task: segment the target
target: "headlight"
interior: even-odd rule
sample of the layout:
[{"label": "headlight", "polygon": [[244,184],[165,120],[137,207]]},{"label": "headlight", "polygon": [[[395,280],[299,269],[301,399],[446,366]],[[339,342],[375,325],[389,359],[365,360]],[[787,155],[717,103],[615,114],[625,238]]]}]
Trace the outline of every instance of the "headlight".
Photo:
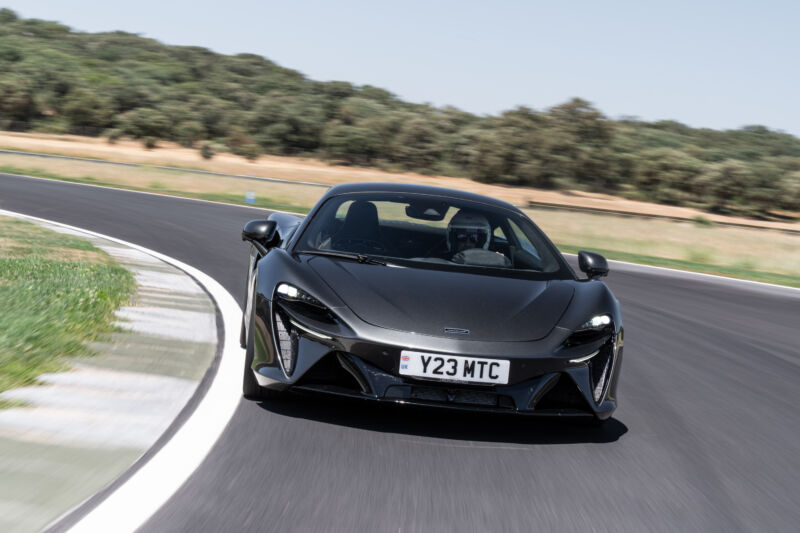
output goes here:
[{"label": "headlight", "polygon": [[598,315],[593,317],[578,328],[576,332],[580,331],[591,330],[596,331],[604,329],[607,326],[611,324],[612,320],[610,315],[604,314],[602,315]]},{"label": "headlight", "polygon": [[610,315],[606,314],[600,314],[592,317],[575,330],[565,343],[567,346],[571,346],[593,342],[601,339],[607,336],[613,332],[613,321]]},{"label": "headlight", "polygon": [[318,300],[304,291],[294,286],[287,283],[280,283],[276,289],[276,294],[281,298],[293,302],[303,303],[322,309],[326,307]]}]

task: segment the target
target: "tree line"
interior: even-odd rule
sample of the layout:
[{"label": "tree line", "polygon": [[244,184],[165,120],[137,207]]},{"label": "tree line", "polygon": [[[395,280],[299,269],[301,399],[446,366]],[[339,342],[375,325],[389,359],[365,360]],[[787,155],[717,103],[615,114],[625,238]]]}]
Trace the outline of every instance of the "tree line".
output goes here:
[{"label": "tree line", "polygon": [[492,116],[478,116],[455,108],[405,102],[382,88],[339,81],[317,82],[256,54],[221,55],[200,47],[170,46],[129,33],[81,33],[54,22],[22,18],[4,8],[0,12],[0,129],[105,136],[112,142],[124,136],[141,140],[148,148],[165,139],[198,149],[205,158],[225,150],[252,160],[263,154],[315,156],[343,164],[467,177],[485,182],[556,189],[580,189],[669,204],[697,207],[714,212],[764,217],[800,209],[800,139],[759,125],[724,131],[692,128],[674,121],[646,122],[632,118],[611,120],[586,101],[576,98],[542,111],[520,107]]}]

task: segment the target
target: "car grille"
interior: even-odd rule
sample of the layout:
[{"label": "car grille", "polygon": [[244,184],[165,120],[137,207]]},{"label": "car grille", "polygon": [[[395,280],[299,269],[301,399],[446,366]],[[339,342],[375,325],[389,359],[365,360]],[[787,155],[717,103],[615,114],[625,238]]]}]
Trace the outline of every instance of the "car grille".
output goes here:
[{"label": "car grille", "polygon": [[411,390],[410,398],[423,401],[492,407],[496,407],[514,409],[514,403],[510,397],[496,393],[465,389],[454,389],[414,386]]}]

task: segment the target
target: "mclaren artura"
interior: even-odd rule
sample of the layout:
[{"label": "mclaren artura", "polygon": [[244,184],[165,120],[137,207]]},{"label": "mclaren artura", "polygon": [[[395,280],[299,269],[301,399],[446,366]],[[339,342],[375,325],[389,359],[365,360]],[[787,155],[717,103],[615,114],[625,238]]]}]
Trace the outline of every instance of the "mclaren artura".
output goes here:
[{"label": "mclaren artura", "polygon": [[398,184],[349,184],[331,188],[306,217],[280,213],[247,223],[241,236],[252,245],[241,340],[246,350],[243,390],[246,398],[261,399],[289,392],[328,393],[378,401],[549,416],[585,416],[601,422],[609,418],[616,407],[624,337],[620,305],[600,278],[608,273],[607,261],[597,253],[579,252],[578,263],[585,276],[578,276],[542,231],[517,207],[488,197],[447,189]]}]

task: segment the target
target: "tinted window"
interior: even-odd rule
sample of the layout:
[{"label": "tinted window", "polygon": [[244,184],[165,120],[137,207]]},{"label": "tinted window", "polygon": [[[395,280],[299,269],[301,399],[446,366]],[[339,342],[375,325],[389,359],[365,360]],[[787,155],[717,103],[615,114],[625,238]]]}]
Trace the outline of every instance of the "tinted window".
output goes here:
[{"label": "tinted window", "polygon": [[562,259],[537,228],[525,217],[513,211],[480,203],[424,195],[388,193],[358,193],[332,197],[317,211],[295,246],[295,251],[320,250],[363,254],[384,259],[393,263],[409,266],[478,270],[487,273],[525,273],[550,274],[554,277],[572,277]]}]

